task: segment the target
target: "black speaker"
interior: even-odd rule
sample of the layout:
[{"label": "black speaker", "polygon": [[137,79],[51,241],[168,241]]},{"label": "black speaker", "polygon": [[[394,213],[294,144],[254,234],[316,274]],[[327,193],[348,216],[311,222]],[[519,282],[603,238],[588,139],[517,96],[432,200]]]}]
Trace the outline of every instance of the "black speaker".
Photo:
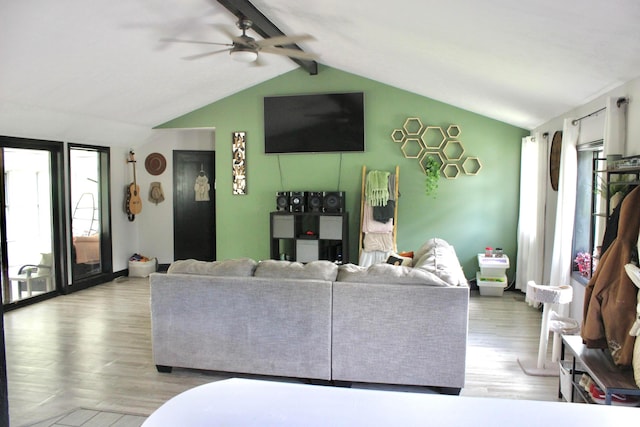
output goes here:
[{"label": "black speaker", "polygon": [[340,213],[344,212],[345,206],[345,197],[344,192],[323,192],[323,208],[324,212],[331,213]]},{"label": "black speaker", "polygon": [[276,205],[277,211],[289,211],[290,209],[289,197],[290,193],[288,192],[277,192],[276,197]]},{"label": "black speaker", "polygon": [[309,212],[323,212],[323,192],[307,192],[306,194],[307,208]]},{"label": "black speaker", "polygon": [[304,212],[306,204],[305,197],[305,192],[291,192],[289,201],[292,212]]}]

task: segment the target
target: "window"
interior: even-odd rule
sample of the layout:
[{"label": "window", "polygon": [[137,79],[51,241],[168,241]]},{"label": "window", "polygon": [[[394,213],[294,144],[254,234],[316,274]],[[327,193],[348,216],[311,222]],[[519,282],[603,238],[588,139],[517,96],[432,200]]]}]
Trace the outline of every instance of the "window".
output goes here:
[{"label": "window", "polygon": [[606,192],[604,186],[604,171],[606,163],[603,157],[603,145],[601,141],[578,145],[576,204],[573,243],[573,270],[577,272],[585,283],[591,276],[596,267],[607,218],[604,209],[604,196]]}]

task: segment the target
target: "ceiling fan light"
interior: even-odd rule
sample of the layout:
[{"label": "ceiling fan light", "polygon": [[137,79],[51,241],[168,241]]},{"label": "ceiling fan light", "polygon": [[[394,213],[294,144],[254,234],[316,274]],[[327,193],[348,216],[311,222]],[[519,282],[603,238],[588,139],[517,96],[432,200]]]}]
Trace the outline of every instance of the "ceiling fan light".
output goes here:
[{"label": "ceiling fan light", "polygon": [[257,52],[250,50],[233,50],[229,53],[235,61],[241,62],[248,63],[256,61],[258,56]]}]

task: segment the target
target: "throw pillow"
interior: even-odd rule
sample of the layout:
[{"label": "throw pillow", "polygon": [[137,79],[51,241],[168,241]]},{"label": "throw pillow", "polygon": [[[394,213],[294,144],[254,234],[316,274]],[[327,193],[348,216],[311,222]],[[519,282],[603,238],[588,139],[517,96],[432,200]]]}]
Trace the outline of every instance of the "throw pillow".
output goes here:
[{"label": "throw pillow", "polygon": [[326,260],[318,260],[309,262],[305,264],[297,262],[274,260],[264,260],[258,264],[254,274],[255,277],[293,279],[303,279],[316,280],[335,281],[338,270],[338,265]]},{"label": "throw pillow", "polygon": [[406,266],[410,267],[412,264],[412,258],[406,256],[400,255],[402,254],[391,253],[388,258],[387,257],[386,263],[398,266]]},{"label": "throw pillow", "polygon": [[[467,286],[467,282],[461,267],[454,248],[442,239],[432,239],[417,252],[413,267],[427,271],[436,275],[451,286]],[[422,248],[428,248],[423,253]]]},{"label": "throw pillow", "polygon": [[239,259],[234,259],[208,262],[191,259],[174,261],[168,269],[167,274],[191,274],[215,276],[227,276],[252,277],[258,262],[249,258],[241,258]]},{"label": "throw pillow", "polygon": [[379,284],[417,284],[437,286],[446,286],[448,284],[435,275],[425,270],[402,266],[397,266],[384,263],[380,263],[365,267],[359,266],[352,264],[346,264],[339,267],[337,281],[342,282],[370,283]]},{"label": "throw pillow", "polygon": [[442,239],[438,238],[431,238],[424,243],[419,249],[414,252],[414,260],[418,260],[423,257],[426,253],[430,251],[435,247],[452,247],[449,243]]}]

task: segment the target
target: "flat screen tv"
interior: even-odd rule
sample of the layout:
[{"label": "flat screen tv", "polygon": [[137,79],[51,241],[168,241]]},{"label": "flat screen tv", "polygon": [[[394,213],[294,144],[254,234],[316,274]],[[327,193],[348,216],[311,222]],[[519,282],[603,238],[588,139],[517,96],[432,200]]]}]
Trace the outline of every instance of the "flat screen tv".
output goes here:
[{"label": "flat screen tv", "polygon": [[335,93],[264,97],[264,106],[265,154],[298,153],[347,152],[361,152],[365,151],[364,118],[364,95],[361,91],[354,93]]}]

